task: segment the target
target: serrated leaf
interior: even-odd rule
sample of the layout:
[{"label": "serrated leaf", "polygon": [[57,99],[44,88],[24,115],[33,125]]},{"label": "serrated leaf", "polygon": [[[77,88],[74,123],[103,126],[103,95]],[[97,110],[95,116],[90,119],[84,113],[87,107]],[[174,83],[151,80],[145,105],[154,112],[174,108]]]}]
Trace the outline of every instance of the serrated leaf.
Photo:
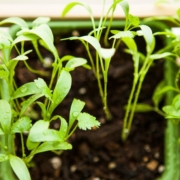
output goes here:
[{"label": "serrated leaf", "polygon": [[26,20],[25,22],[22,18],[16,17],[9,17],[11,18],[7,18],[1,21],[0,24],[1,25],[11,23],[18,25],[22,28],[28,28],[28,26],[26,22]]},{"label": "serrated leaf", "polygon": [[8,160],[9,158],[7,154],[0,154],[0,162],[3,162]]},{"label": "serrated leaf", "polygon": [[13,155],[9,155],[10,164],[14,172],[17,176],[19,180],[31,180],[31,179],[28,169],[25,164],[23,160],[18,157]]},{"label": "serrated leaf", "polygon": [[136,16],[132,16],[134,15],[129,14],[128,19],[133,26],[138,26],[140,22],[139,18]]},{"label": "serrated leaf", "polygon": [[71,128],[78,116],[84,107],[85,105],[86,104],[82,101],[77,99],[73,99],[73,101],[71,105],[69,116],[69,123],[68,132],[69,132]]},{"label": "serrated leaf", "polygon": [[52,96],[52,100],[53,102],[50,109],[51,114],[55,108],[59,105],[66,96],[68,93],[71,87],[72,81],[72,79],[70,73],[65,70],[62,70],[55,86],[54,91]]},{"label": "serrated leaf", "polygon": [[30,118],[26,116],[24,116],[19,119],[13,124],[11,129],[11,133],[23,133],[25,131],[29,131],[32,126],[31,122],[32,122]]},{"label": "serrated leaf", "polygon": [[95,117],[87,113],[80,113],[77,118],[78,122],[78,127],[83,130],[91,129],[93,127],[99,127],[100,125],[101,124],[97,121]]},{"label": "serrated leaf", "polygon": [[8,101],[2,99],[1,101],[0,99],[0,122],[2,129],[5,134],[9,133],[11,128],[11,119],[12,115],[10,103],[9,105]]},{"label": "serrated leaf", "polygon": [[87,63],[87,60],[83,58],[73,58],[71,59],[66,63],[65,68],[69,68],[69,69],[73,68],[73,69],[79,66],[81,66]]},{"label": "serrated leaf", "polygon": [[45,142],[43,143],[36,149],[35,154],[44,152],[48,151],[63,150],[67,150],[72,149],[72,145],[66,142]]},{"label": "serrated leaf", "polygon": [[35,148],[40,143],[30,141],[30,139],[34,139],[31,137],[36,136],[38,135],[36,135],[37,133],[41,134],[48,129],[49,125],[49,122],[47,121],[41,120],[37,120],[39,121],[35,122],[31,129],[30,129],[26,144],[29,151],[30,150],[31,150]]},{"label": "serrated leaf", "polygon": [[50,18],[48,17],[40,17],[36,18],[32,23],[32,26],[35,27],[39,26],[39,25],[48,23],[50,20]]}]

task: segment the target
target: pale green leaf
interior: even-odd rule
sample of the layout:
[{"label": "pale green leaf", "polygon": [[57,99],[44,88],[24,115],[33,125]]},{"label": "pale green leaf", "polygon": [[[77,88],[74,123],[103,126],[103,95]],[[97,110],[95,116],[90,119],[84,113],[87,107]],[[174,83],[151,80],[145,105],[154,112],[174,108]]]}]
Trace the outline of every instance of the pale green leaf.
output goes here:
[{"label": "pale green leaf", "polygon": [[1,21],[0,24],[1,25],[11,23],[15,24],[19,26],[23,29],[24,28],[28,28],[28,24],[26,23],[27,22],[22,19],[23,18],[15,17],[10,17],[8,18],[7,18]]},{"label": "pale green leaf", "polygon": [[126,17],[127,18],[128,18],[129,12],[129,5],[127,1],[126,0],[122,0],[119,4],[120,4],[123,10]]},{"label": "pale green leaf", "polygon": [[99,52],[101,57],[105,59],[109,59],[113,57],[112,56],[115,54],[115,48],[108,48],[110,49],[106,48],[100,48]]},{"label": "pale green leaf", "polygon": [[37,132],[39,134],[43,134],[43,132],[47,130],[49,126],[49,121],[39,120],[36,122],[35,122],[29,132],[29,133],[26,144],[29,151],[30,150],[31,150],[35,148],[39,143],[30,141],[30,139],[34,139],[33,136],[37,136]]},{"label": "pale green leaf", "polygon": [[32,23],[32,26],[35,27],[39,26],[39,25],[48,23],[50,20],[50,18],[48,17],[40,17],[36,18]]},{"label": "pale green leaf", "polygon": [[149,44],[151,46],[153,42],[153,34],[151,28],[146,25],[140,25],[140,27],[142,31],[144,38],[147,44]]},{"label": "pale green leaf", "polygon": [[69,116],[69,124],[68,131],[70,131],[70,130],[78,116],[84,107],[85,105],[86,104],[82,101],[77,99],[73,99],[73,101],[71,105]]},{"label": "pale green leaf", "polygon": [[7,154],[0,154],[0,162],[3,162],[8,160],[9,158]]},{"label": "pale green leaf", "polygon": [[29,140],[33,142],[37,142],[52,141],[57,141],[61,142],[63,141],[62,139],[59,131],[51,129],[47,129],[42,132],[41,133],[37,131],[37,132],[32,134],[31,132],[31,135],[29,136]]},{"label": "pale green leaf", "polygon": [[31,121],[32,120],[28,117],[26,116],[24,116],[19,119],[13,124],[11,129],[11,133],[23,133],[25,131],[29,131],[32,126]]},{"label": "pale green leaf", "polygon": [[150,55],[150,58],[156,60],[164,58],[170,56],[176,56],[172,53],[168,52],[163,52],[165,53],[158,54],[154,54]]},{"label": "pale green leaf", "polygon": [[0,79],[4,79],[4,80],[8,81],[9,73],[8,71],[0,70]]},{"label": "pale green leaf", "polygon": [[135,34],[135,32],[131,31],[121,31],[115,32],[117,31],[111,31],[116,34],[115,35],[110,37],[109,39],[113,38],[117,39],[126,37],[130,38],[134,38]]},{"label": "pale green leaf", "polygon": [[87,63],[87,60],[83,58],[73,58],[71,59],[66,63],[65,68],[70,69],[72,68],[73,69],[79,66],[81,66]]},{"label": "pale green leaf", "polygon": [[21,61],[26,60],[28,59],[28,57],[22,54],[20,55],[19,55],[16,57],[10,60],[16,60],[20,61],[23,60]]},{"label": "pale green leaf", "polygon": [[25,164],[23,160],[18,157],[13,155],[9,155],[10,164],[14,172],[17,176],[19,180],[31,180],[31,179],[28,169]]},{"label": "pale green leaf", "polygon": [[68,132],[67,133],[68,127],[67,121],[61,116],[57,115],[55,116],[50,120],[52,121],[58,119],[60,120],[60,124],[59,133],[60,138],[64,140]]},{"label": "pale green leaf", "polygon": [[29,41],[35,41],[39,39],[39,37],[37,35],[33,34],[21,34],[23,35],[19,35],[16,39],[15,38],[12,44],[14,45],[20,42]]},{"label": "pale green leaf", "polygon": [[65,70],[62,70],[55,86],[54,93],[53,91],[52,99],[53,103],[51,105],[50,112],[52,113],[55,108],[59,105],[66,96],[68,93],[71,87],[72,79],[70,73]]},{"label": "pale green leaf", "polygon": [[1,99],[0,102],[0,122],[2,129],[5,134],[9,133],[11,128],[11,119],[12,115],[11,108],[10,104],[8,103],[9,102],[3,99]]},{"label": "pale green leaf", "polygon": [[33,95],[26,100],[22,102],[21,106],[22,106],[20,113],[20,116],[22,116],[29,107],[38,99],[43,96],[45,95],[42,93],[38,93],[34,95]]},{"label": "pale green leaf", "polygon": [[100,125],[101,124],[97,121],[95,117],[87,113],[80,113],[77,118],[78,122],[78,127],[83,130],[91,129],[93,127],[99,127]]},{"label": "pale green leaf", "polygon": [[72,145],[66,142],[45,142],[43,143],[36,149],[35,154],[44,152],[48,151],[63,150],[67,150],[72,149]]},{"label": "pale green leaf", "polygon": [[136,52],[137,52],[137,46],[134,40],[134,39],[127,37],[123,38],[122,39],[122,40],[126,45],[133,53]]}]

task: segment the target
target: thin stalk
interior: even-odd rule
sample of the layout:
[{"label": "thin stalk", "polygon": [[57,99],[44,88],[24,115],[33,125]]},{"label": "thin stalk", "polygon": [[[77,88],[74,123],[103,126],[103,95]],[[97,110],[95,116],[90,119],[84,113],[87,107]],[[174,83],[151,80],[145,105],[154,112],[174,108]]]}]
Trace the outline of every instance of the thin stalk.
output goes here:
[{"label": "thin stalk", "polygon": [[48,76],[48,74],[46,72],[35,70],[30,67],[26,61],[24,61],[24,63],[28,70],[33,73],[36,74],[43,76]]},{"label": "thin stalk", "polygon": [[43,63],[41,64],[44,64],[44,59],[39,50],[37,41],[32,41],[32,43],[37,55],[38,55],[39,60]]},{"label": "thin stalk", "polygon": [[22,133],[20,133],[21,142],[22,150],[22,158],[25,158],[26,156],[25,152],[24,139]]}]

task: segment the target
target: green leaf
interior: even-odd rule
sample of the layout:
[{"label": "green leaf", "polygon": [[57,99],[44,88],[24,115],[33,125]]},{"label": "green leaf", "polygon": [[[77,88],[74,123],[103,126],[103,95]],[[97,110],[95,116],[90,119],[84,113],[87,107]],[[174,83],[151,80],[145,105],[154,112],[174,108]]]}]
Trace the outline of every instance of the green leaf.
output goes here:
[{"label": "green leaf", "polygon": [[52,98],[53,103],[51,105],[50,112],[52,113],[55,108],[59,105],[66,96],[68,93],[71,87],[72,81],[72,79],[70,73],[65,70],[62,70],[58,79],[53,93]]},{"label": "green leaf", "polygon": [[140,25],[140,27],[142,31],[144,38],[147,44],[149,44],[151,46],[153,42],[153,34],[151,28],[146,25]]},{"label": "green leaf", "polygon": [[0,99],[0,122],[2,129],[5,134],[8,134],[10,132],[11,126],[11,119],[12,115],[10,103],[9,105],[8,101],[2,99],[1,101]]},{"label": "green leaf", "polygon": [[101,57],[105,59],[109,59],[112,58],[112,57],[115,53],[115,48],[100,48],[99,53]]},{"label": "green leaf", "polygon": [[127,1],[126,0],[122,0],[119,4],[120,4],[123,10],[126,17],[127,18],[128,18],[129,12],[129,5]]},{"label": "green leaf", "polygon": [[30,82],[25,84],[20,87],[13,93],[12,98],[15,99],[20,97],[24,97],[25,96],[34,94],[43,93],[46,97],[50,98],[51,97],[51,93],[44,80],[40,78],[36,79],[38,80],[34,80],[34,82]]},{"label": "green leaf", "polygon": [[0,127],[0,135],[4,135],[4,133],[2,129]]},{"label": "green leaf", "polygon": [[9,48],[10,50],[11,45],[11,41],[10,43],[9,39],[5,38],[7,37],[1,36],[0,37],[1,38],[0,45],[0,49]]},{"label": "green leaf", "polygon": [[17,176],[19,180],[31,180],[31,179],[28,169],[25,164],[23,160],[18,157],[13,155],[9,155],[10,164],[14,172]]},{"label": "green leaf", "polygon": [[66,15],[74,6],[79,5],[85,7],[87,11],[88,11],[91,16],[92,16],[92,12],[90,7],[88,5],[78,2],[72,2],[68,4],[67,4],[65,8],[64,8],[62,13],[62,17],[65,17]]},{"label": "green leaf", "polygon": [[22,18],[16,17],[11,17],[6,19],[5,19],[0,22],[0,25],[11,23],[18,25],[23,29],[23,28],[27,28],[28,29],[29,28],[27,22],[26,24],[26,20],[25,22]]},{"label": "green leaf", "polygon": [[40,93],[41,91],[41,89],[36,86],[35,82],[31,82],[29,83],[25,83],[27,84],[23,85],[20,87],[13,93],[12,98],[14,99],[22,97],[29,95],[36,94],[36,93]]},{"label": "green leaf", "polygon": [[172,53],[168,52],[163,52],[165,53],[158,54],[154,54],[150,55],[150,58],[155,60],[164,58],[170,56],[176,56]]},{"label": "green leaf", "polygon": [[19,35],[16,39],[15,38],[12,44],[14,45],[20,42],[29,41],[35,41],[39,39],[39,37],[37,35],[33,34],[21,34],[23,35]]},{"label": "green leaf", "polygon": [[128,19],[133,26],[138,26],[140,22],[139,18],[136,16],[132,16],[134,15],[129,14]]},{"label": "green leaf", "polygon": [[162,87],[162,89],[158,89],[160,90],[156,93],[156,97],[157,96],[161,94],[163,94],[169,91],[173,91],[178,92],[180,91],[176,88],[172,86],[164,86],[166,87]]},{"label": "green leaf", "polygon": [[50,120],[52,121],[58,119],[60,120],[60,125],[59,134],[60,138],[64,140],[68,132],[67,129],[68,131],[68,126],[67,121],[61,116],[57,115],[55,116]]},{"label": "green leaf", "polygon": [[72,149],[72,145],[66,142],[45,142],[43,143],[36,149],[35,154],[44,152],[48,151],[63,150],[67,150]]},{"label": "green leaf", "polygon": [[[154,107],[151,106],[147,104],[143,103],[137,103],[135,108],[135,112],[137,112],[138,114],[138,112],[142,113],[147,112],[154,111]],[[129,108],[132,109],[132,106]],[[125,108],[126,108],[126,107],[125,106]]]},{"label": "green leaf", "polygon": [[77,68],[75,67],[81,66],[87,63],[87,60],[83,58],[73,58],[69,60],[66,64],[65,68],[72,69]]},{"label": "green leaf", "polygon": [[41,93],[37,93],[39,94],[36,94],[28,98],[27,100],[23,101],[21,105],[22,105],[22,107],[20,112],[20,116],[22,116],[24,113],[31,105],[33,103],[38,99],[43,96],[45,95]]},{"label": "green leaf", "polygon": [[8,81],[9,73],[8,71],[0,70],[0,79],[4,79],[4,80]]},{"label": "green leaf", "polygon": [[13,41],[13,40],[9,32],[5,31],[1,29],[0,30],[0,37],[3,37],[11,42]]},{"label": "green leaf", "polygon": [[117,39],[126,37],[130,38],[134,38],[135,34],[135,32],[131,31],[120,31],[116,32],[114,31],[110,31],[116,34],[115,35],[110,37],[109,39],[113,38]]},{"label": "green leaf", "polygon": [[63,141],[62,139],[59,131],[51,129],[47,129],[42,132],[41,133],[37,131],[37,132],[32,134],[31,132],[31,135],[29,136],[29,140],[33,142],[37,142],[52,141],[57,141],[61,142]]},{"label": "green leaf", "polygon": [[35,27],[39,26],[39,25],[48,23],[50,20],[50,18],[48,17],[40,17],[36,18],[32,23],[32,26]]},{"label": "green leaf", "polygon": [[77,99],[73,99],[73,101],[71,105],[69,116],[69,123],[68,132],[69,132],[74,123],[78,116],[81,112],[85,105],[86,104],[82,101]]},{"label": "green leaf", "polygon": [[96,119],[95,117],[87,113],[80,113],[77,118],[78,122],[78,127],[83,130],[91,129],[91,128],[95,126],[95,127],[99,127],[100,125],[100,124]]},{"label": "green leaf", "polygon": [[27,60],[29,58],[27,56],[20,54],[22,55],[19,55],[16,57],[10,60],[19,60],[17,61],[21,60],[24,61],[22,60]]},{"label": "green leaf", "polygon": [[39,106],[41,109],[42,115],[44,119],[45,117],[47,112],[46,107],[46,105],[44,103],[40,102],[36,102]]},{"label": "green leaf", "polygon": [[51,92],[51,91],[44,80],[41,78],[37,78],[39,79],[34,80],[35,83],[38,88],[40,88],[43,95],[51,100],[52,95]]},{"label": "green leaf", "polygon": [[137,46],[134,40],[134,39],[127,37],[123,38],[122,39],[122,40],[130,50],[134,53],[138,52],[137,51]]},{"label": "green leaf", "polygon": [[172,105],[174,106],[175,110],[176,110],[180,112],[180,95],[179,94],[176,96],[175,97],[173,100]]},{"label": "green leaf", "polygon": [[32,126],[31,121],[32,120],[28,117],[26,116],[24,116],[19,119],[13,124],[11,129],[11,133],[23,133],[25,131],[29,131]]},{"label": "green leaf", "polygon": [[30,150],[31,150],[35,148],[39,143],[30,141],[30,139],[34,139],[33,136],[37,136],[37,132],[39,134],[43,134],[43,132],[47,130],[49,126],[49,122],[47,121],[42,120],[38,120],[38,121],[34,123],[34,124],[30,130],[27,140],[26,144],[29,151]]},{"label": "green leaf", "polygon": [[164,88],[166,84],[165,81],[161,81],[156,87],[153,93],[152,99],[154,104],[155,104],[156,108],[157,107],[163,98],[164,97],[164,93],[160,93],[159,95],[159,91],[162,91],[160,90]]},{"label": "green leaf", "polygon": [[0,162],[3,162],[8,160],[9,158],[7,154],[0,154]]}]

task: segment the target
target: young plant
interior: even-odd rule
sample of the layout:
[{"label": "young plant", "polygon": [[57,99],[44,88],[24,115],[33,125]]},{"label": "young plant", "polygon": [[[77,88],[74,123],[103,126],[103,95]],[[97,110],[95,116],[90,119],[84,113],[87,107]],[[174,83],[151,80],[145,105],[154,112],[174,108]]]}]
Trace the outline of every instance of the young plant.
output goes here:
[{"label": "young plant", "polygon": [[[91,129],[94,126],[98,127],[100,125],[96,118],[85,112],[82,112],[85,103],[78,99],[74,99],[70,108],[68,120],[64,119],[60,114],[56,115],[54,111],[65,98],[71,89],[72,79],[70,72],[79,66],[83,66],[88,62],[84,59],[79,57],[67,56],[60,58],[54,44],[54,39],[53,34],[50,28],[46,23],[50,20],[47,18],[38,18],[32,22],[32,27],[31,29],[23,19],[16,17],[8,18],[0,22],[0,25],[12,23],[18,25],[21,29],[17,32],[17,36],[13,39],[9,33],[0,30],[0,35],[1,39],[0,44],[1,53],[0,76],[0,153],[0,180],[11,180],[15,179],[14,172],[19,180],[30,180],[31,178],[27,167],[32,160],[35,154],[41,153],[46,151],[61,152],[61,151],[71,149],[72,145],[66,141],[78,127],[83,130]],[[32,50],[25,51],[25,46],[24,45],[26,41],[32,42],[35,50],[40,60],[45,63],[38,46],[41,46],[51,52],[54,58],[52,65],[51,63],[52,72],[50,76],[50,82],[48,85],[42,77],[47,73],[31,68],[27,62],[28,55]],[[19,87],[16,81],[15,70],[19,61],[23,61],[28,70],[40,76],[32,82],[28,82],[20,86]],[[27,111],[32,108],[32,104],[37,104],[41,110],[41,118],[35,121],[28,115]],[[18,133],[20,136],[22,153],[21,157],[16,155],[15,144],[15,137]],[[50,128],[50,124],[55,120],[59,120],[60,126],[58,129],[54,129]],[[14,59],[12,56],[14,49],[18,54]],[[24,132],[28,133],[26,143],[24,139]],[[43,101],[38,100],[43,98]]]}]

